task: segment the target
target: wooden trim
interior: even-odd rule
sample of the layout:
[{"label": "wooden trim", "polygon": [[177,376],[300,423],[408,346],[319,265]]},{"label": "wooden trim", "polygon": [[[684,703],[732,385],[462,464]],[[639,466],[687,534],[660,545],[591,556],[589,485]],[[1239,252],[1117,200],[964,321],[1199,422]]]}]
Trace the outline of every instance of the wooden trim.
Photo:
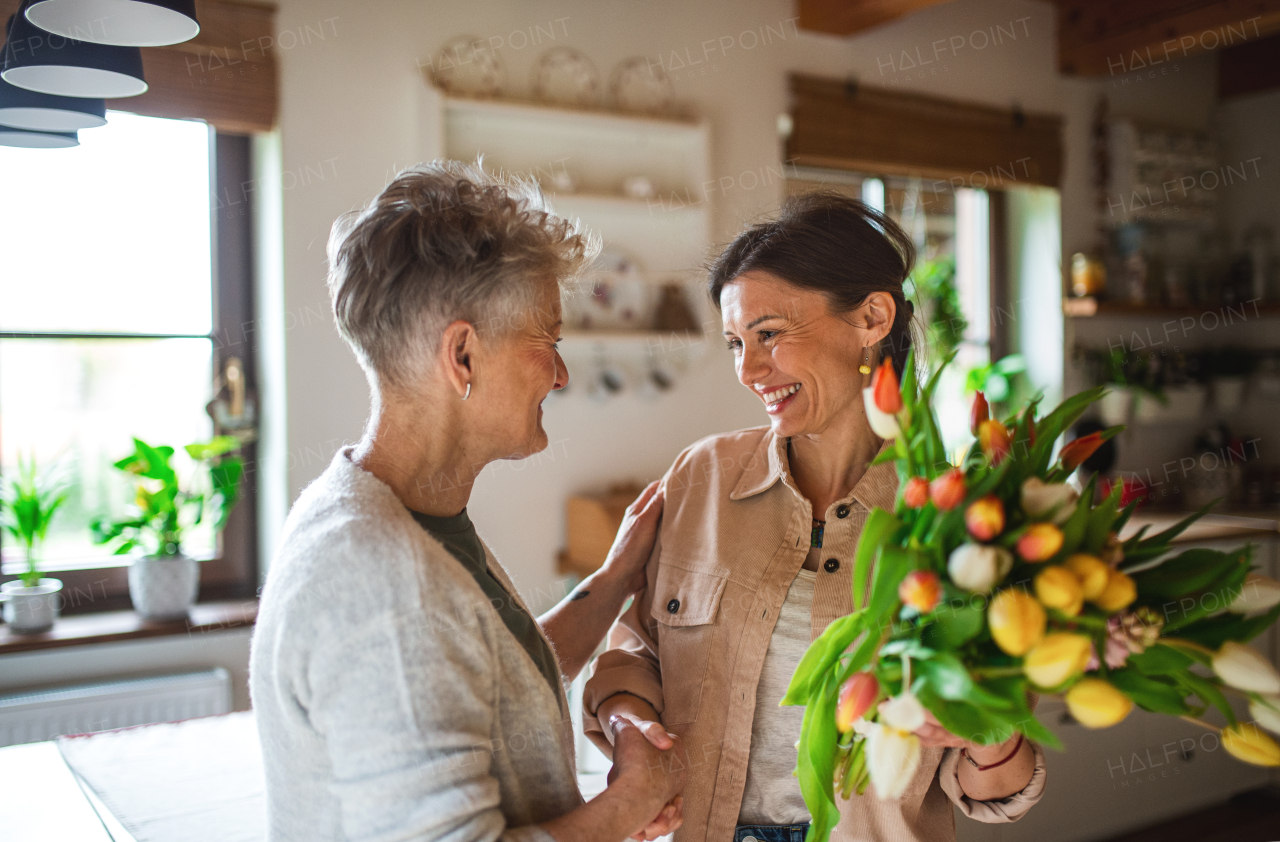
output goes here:
[{"label": "wooden trim", "polygon": [[[278,116],[278,73],[274,46],[282,34],[275,31],[275,6],[226,0],[197,0],[197,14],[202,30],[193,40],[168,47],[142,48],[144,73],[150,89],[140,96],[107,101],[107,108],[156,117],[205,120],[220,131],[245,134],[271,131]],[[0,0],[0,17],[7,19],[20,6],[20,0]],[[313,38],[304,31],[303,38]]]},{"label": "wooden trim", "polygon": [[1218,72],[1218,97],[1222,100],[1280,88],[1280,34],[1244,44],[1222,51],[1219,57]]},{"label": "wooden trim", "polygon": [[1251,42],[1280,32],[1280,0],[1181,0],[1175,5],[1166,0],[1127,0],[1121,4],[1110,0],[1057,0],[1059,70],[1066,75],[1095,76],[1119,76],[1146,71],[1195,55]]},{"label": "wooden trim", "polygon": [[912,93],[904,93],[795,73],[790,77],[793,129],[787,141],[786,157],[790,164],[929,178],[949,182],[948,187],[997,188],[1014,184],[1059,185],[1063,166],[1062,119],[1054,115],[1030,113]]},{"label": "wooden trim", "polygon": [[13,634],[5,627],[0,627],[0,656],[26,652],[93,644],[108,643],[168,636],[201,634],[250,627],[256,622],[258,604],[256,600],[206,603],[193,606],[187,618],[166,622],[148,621],[133,611],[120,611],[59,618],[51,631],[40,634]]},{"label": "wooden trim", "polygon": [[911,14],[921,9],[951,0],[797,0],[798,27],[808,31],[847,36]]},{"label": "wooden trim", "polygon": [[990,306],[989,325],[989,345],[990,361],[994,362],[1009,354],[1014,346],[1012,339],[1013,320],[1016,316],[1014,301],[1010,293],[1008,265],[1008,195],[1002,190],[993,190],[988,193],[989,215],[988,230],[989,302]]}]

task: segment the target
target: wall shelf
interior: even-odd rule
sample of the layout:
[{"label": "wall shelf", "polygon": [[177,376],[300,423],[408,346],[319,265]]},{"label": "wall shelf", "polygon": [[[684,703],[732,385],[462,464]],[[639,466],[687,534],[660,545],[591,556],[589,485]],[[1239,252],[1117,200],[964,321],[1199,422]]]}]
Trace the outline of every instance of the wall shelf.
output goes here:
[{"label": "wall shelf", "polygon": [[1199,317],[1212,311],[1221,315],[1229,310],[1238,317],[1243,307],[1244,318],[1280,318],[1280,302],[1244,302],[1228,307],[1224,305],[1193,305],[1177,307],[1171,306],[1138,304],[1125,301],[1102,300],[1092,297],[1063,298],[1063,314],[1072,318],[1104,317],[1159,318]]}]

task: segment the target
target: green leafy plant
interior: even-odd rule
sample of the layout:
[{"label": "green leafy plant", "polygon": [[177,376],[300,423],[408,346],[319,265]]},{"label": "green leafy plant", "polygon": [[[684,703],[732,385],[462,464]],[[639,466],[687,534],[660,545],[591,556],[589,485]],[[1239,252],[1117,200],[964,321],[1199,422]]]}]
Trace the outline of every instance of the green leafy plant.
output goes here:
[{"label": "green leafy plant", "polygon": [[238,498],[244,467],[242,458],[238,455],[239,441],[233,436],[219,436],[207,442],[186,445],[184,449],[197,464],[197,470],[183,483],[171,463],[175,450],[168,446],[153,446],[135,437],[133,453],[114,463],[114,467],[133,476],[136,488],[134,511],[126,518],[117,520],[95,519],[90,526],[98,544],[114,544],[117,555],[127,553],[138,547],[155,556],[175,556],[180,554],[184,531],[212,516],[215,533],[223,528]]},{"label": "green leafy plant", "polygon": [[24,460],[20,455],[16,476],[5,480],[0,488],[0,526],[23,546],[26,568],[19,576],[25,587],[36,587],[41,577],[38,567],[38,548],[43,543],[55,514],[66,500],[69,492],[67,484],[56,468],[43,472],[38,471],[34,456]]},{"label": "green leafy plant", "polygon": [[949,256],[933,260],[926,259],[918,261],[911,276],[918,305],[928,314],[928,338],[936,360],[948,359],[960,344],[968,327],[968,322],[963,313],[955,280],[956,271],[954,257]]}]

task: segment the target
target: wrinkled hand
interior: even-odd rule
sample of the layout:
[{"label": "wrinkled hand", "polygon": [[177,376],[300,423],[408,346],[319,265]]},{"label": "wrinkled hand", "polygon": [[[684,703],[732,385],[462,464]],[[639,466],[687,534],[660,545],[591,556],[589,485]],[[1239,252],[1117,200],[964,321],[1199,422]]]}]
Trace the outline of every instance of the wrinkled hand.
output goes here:
[{"label": "wrinkled hand", "polygon": [[[633,717],[620,715],[611,717],[609,724],[613,737],[615,762],[607,777],[608,786],[618,785],[631,789],[640,798],[651,797],[656,805],[661,805],[653,819],[629,836],[636,840],[652,840],[677,830],[683,823],[683,798],[679,794],[684,787],[686,765],[678,760],[682,748],[679,738],[666,732],[659,723],[645,722],[645,730],[636,724]],[[659,742],[667,745],[665,749],[658,748]]]},{"label": "wrinkled hand", "polygon": [[645,568],[655,543],[664,501],[664,496],[658,480],[649,484],[640,495],[627,509],[618,533],[602,568],[614,574],[625,584],[628,593],[634,593],[644,588],[647,582]]}]

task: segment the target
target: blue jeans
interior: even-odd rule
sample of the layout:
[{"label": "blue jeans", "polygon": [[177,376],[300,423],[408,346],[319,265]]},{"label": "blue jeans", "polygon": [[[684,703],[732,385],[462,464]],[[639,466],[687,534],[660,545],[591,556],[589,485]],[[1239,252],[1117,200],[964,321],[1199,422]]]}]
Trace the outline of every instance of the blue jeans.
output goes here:
[{"label": "blue jeans", "polygon": [[809,825],[802,825],[776,826],[738,825],[732,842],[745,842],[752,837],[759,842],[803,842]]}]

